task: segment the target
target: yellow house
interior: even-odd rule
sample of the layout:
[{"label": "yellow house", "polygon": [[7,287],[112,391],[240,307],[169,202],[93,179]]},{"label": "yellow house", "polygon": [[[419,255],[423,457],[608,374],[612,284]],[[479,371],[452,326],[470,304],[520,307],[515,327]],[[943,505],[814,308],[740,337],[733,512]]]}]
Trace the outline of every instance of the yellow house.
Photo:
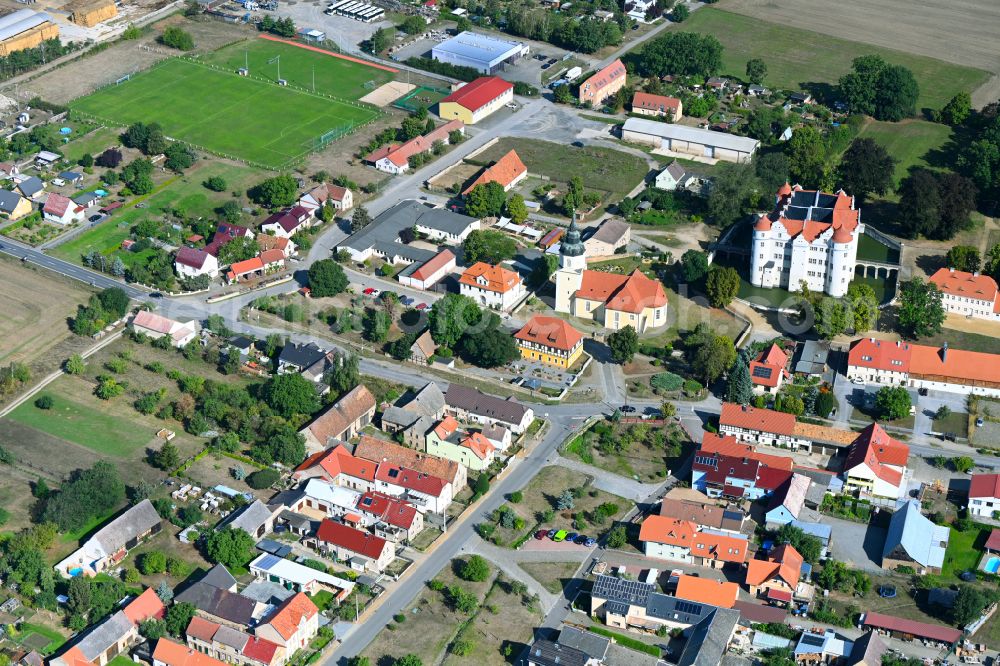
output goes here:
[{"label": "yellow house", "polygon": [[467,125],[473,125],[508,104],[513,102],[513,84],[497,77],[480,77],[464,85],[457,90],[441,100],[438,105],[440,118],[447,120],[458,119],[463,121]]},{"label": "yellow house", "polygon": [[538,361],[544,364],[561,368],[571,368],[583,353],[583,335],[564,320],[554,317],[535,315],[514,335],[523,359],[530,361]]},{"label": "yellow house", "polygon": [[31,200],[21,196],[18,193],[5,190],[0,190],[0,214],[4,215],[11,220],[17,220],[29,214],[33,211],[33,206]]}]

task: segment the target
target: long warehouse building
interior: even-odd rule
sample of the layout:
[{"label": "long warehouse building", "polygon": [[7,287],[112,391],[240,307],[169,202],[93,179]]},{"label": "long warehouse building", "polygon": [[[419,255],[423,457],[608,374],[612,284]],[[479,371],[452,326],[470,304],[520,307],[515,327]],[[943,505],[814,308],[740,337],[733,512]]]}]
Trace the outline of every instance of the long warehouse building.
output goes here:
[{"label": "long warehouse building", "polygon": [[48,14],[27,9],[21,9],[0,18],[0,56],[7,56],[14,52],[36,47],[44,41],[58,37],[59,29]]},{"label": "long warehouse building", "polygon": [[432,50],[432,58],[437,61],[459,66],[471,67],[483,74],[489,75],[501,70],[509,63],[529,54],[529,47],[523,43],[509,41],[471,32],[465,31],[454,37],[434,46]]},{"label": "long warehouse building", "polygon": [[645,144],[684,157],[699,157],[734,162],[745,162],[750,160],[759,146],[759,140],[723,132],[719,132],[678,124],[672,124],[632,117],[626,120],[622,127],[622,140]]}]

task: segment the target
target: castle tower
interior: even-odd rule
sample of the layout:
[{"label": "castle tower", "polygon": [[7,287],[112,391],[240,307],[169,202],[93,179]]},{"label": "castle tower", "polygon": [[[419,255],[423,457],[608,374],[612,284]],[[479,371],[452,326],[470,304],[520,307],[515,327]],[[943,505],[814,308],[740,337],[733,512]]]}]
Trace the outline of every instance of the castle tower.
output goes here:
[{"label": "castle tower", "polygon": [[854,253],[856,246],[854,235],[843,226],[834,231],[832,238],[827,276],[827,286],[826,291],[828,295],[834,298],[840,298],[846,295],[849,286],[853,278],[854,270]]},{"label": "castle tower", "polygon": [[581,288],[583,273],[587,265],[585,251],[574,213],[573,219],[560,245],[559,269],[556,273],[556,297],[555,308],[557,312],[572,313],[572,305],[574,294]]}]

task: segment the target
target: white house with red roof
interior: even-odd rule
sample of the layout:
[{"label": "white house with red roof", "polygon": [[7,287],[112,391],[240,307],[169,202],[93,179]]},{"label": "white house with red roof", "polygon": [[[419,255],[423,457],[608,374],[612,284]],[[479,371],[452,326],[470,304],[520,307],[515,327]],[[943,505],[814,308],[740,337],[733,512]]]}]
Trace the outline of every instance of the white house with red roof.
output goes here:
[{"label": "white house with red roof", "polygon": [[213,279],[219,276],[219,266],[217,258],[205,250],[183,246],[176,251],[174,265],[176,273],[183,278],[191,278],[206,275]]},{"label": "white house with red roof", "polygon": [[82,220],[85,215],[85,207],[78,205],[70,198],[54,192],[48,194],[45,204],[42,209],[44,219],[58,224],[65,225],[71,224]]},{"label": "white house with red roof", "polygon": [[895,500],[906,496],[910,475],[907,466],[909,447],[888,435],[883,428],[876,423],[872,423],[860,433],[848,451],[844,466],[845,490],[856,490],[867,495]]},{"label": "white house with red roof", "polygon": [[799,185],[791,186],[787,182],[777,191],[775,208],[772,212],[760,214],[753,228],[751,263],[751,284],[765,288],[781,288],[797,292],[803,282],[810,291],[823,292],[835,298],[844,296],[854,275],[858,243],[864,227],[854,198],[841,190],[834,194],[813,190],[806,190]]},{"label": "white house with red roof", "polygon": [[969,499],[968,506],[969,513],[974,516],[993,519],[995,513],[1000,512],[1000,474],[976,474],[972,476],[968,495]]},{"label": "white house with red roof", "polygon": [[940,347],[879,340],[872,338],[863,338],[852,343],[848,356],[847,378],[861,382],[891,385],[902,385],[918,389],[922,388],[959,393],[1000,397],[1000,355],[949,348],[946,342]]},{"label": "white house with red roof", "polygon": [[901,341],[891,341],[872,338],[863,338],[853,342],[849,350],[847,376],[851,381],[858,380],[868,383],[891,385],[905,385],[909,374],[911,354],[911,344]]},{"label": "white house with red roof", "polygon": [[457,119],[468,125],[476,123],[513,101],[513,85],[499,77],[489,76],[478,78],[463,85],[439,102],[439,116],[444,120]]},{"label": "white house with red roof", "polygon": [[726,564],[741,566],[746,562],[749,551],[749,543],[743,535],[723,534],[710,530],[703,532],[695,522],[661,515],[654,514],[649,516],[642,522],[639,537],[647,557],[720,568]]},{"label": "white house with red roof", "polygon": [[368,492],[361,496],[358,501],[356,507],[357,512],[361,515],[365,525],[371,528],[376,535],[396,543],[403,541],[409,541],[422,531],[424,526],[423,515],[416,507],[405,500],[378,492]]},{"label": "white house with red roof", "polygon": [[753,500],[770,495],[781,487],[792,476],[793,462],[792,458],[757,452],[753,446],[742,443],[732,436],[721,436],[706,432],[703,436],[701,447],[696,451],[693,462],[691,487],[711,497],[722,497]]},{"label": "white house with red roof", "polygon": [[345,211],[353,207],[353,192],[348,188],[330,183],[322,183],[300,197],[297,205],[306,209],[315,214],[323,205],[331,204],[336,211]]},{"label": "white house with red roof", "polygon": [[409,170],[409,160],[411,156],[431,151],[436,143],[449,145],[449,136],[452,131],[457,131],[464,134],[465,124],[460,120],[452,120],[424,135],[416,137],[402,144],[393,143],[379,148],[366,156],[364,161],[379,170],[396,175],[404,173]]},{"label": "white house with red roof", "polygon": [[306,593],[300,591],[280,604],[273,613],[254,629],[254,633],[258,637],[284,647],[287,654],[292,654],[301,649],[305,648],[318,632],[319,626],[319,610]]},{"label": "white house with red roof", "polygon": [[493,265],[483,262],[477,262],[465,270],[459,280],[460,294],[472,298],[479,306],[506,312],[509,311],[528,295],[523,281],[519,274],[500,265]]},{"label": "white house with red roof", "polygon": [[790,378],[790,373],[785,369],[788,362],[788,355],[776,344],[772,344],[769,348],[765,349],[758,357],[750,362],[749,369],[754,392],[758,394],[771,393],[777,393],[780,389],[784,380]]},{"label": "white house with red roof", "polygon": [[510,190],[524,180],[528,174],[527,168],[514,149],[510,150],[492,165],[486,168],[463,190],[462,194],[466,195],[479,185],[494,182],[502,186],[505,192]]},{"label": "white house with red roof", "polygon": [[930,277],[929,282],[934,283],[942,294],[942,303],[947,312],[964,316],[995,321],[1000,321],[1000,301],[997,282],[991,276],[955,270],[948,268],[941,268]]},{"label": "white house with red roof", "polygon": [[298,205],[285,211],[273,214],[263,221],[261,231],[267,234],[283,238],[289,238],[300,230],[310,227],[315,220],[312,210]]},{"label": "white house with red roof", "polygon": [[365,572],[381,573],[391,563],[395,556],[395,548],[392,542],[365,531],[359,530],[349,526],[329,520],[324,520],[316,532],[316,541],[319,551],[348,564],[354,570]]},{"label": "white house with red roof", "polygon": [[398,282],[403,285],[414,289],[423,290],[431,288],[455,269],[456,265],[456,257],[450,250],[444,249],[426,261],[412,263],[397,275]]},{"label": "white house with red roof", "polygon": [[376,470],[374,489],[385,494],[405,499],[423,512],[429,511],[441,514],[447,510],[453,498],[451,484],[445,479],[395,464],[381,463]]},{"label": "white house with red roof", "polygon": [[179,348],[184,347],[196,338],[199,328],[197,321],[179,322],[146,310],[143,310],[136,314],[131,323],[133,330],[153,339],[169,337],[173,346]]}]

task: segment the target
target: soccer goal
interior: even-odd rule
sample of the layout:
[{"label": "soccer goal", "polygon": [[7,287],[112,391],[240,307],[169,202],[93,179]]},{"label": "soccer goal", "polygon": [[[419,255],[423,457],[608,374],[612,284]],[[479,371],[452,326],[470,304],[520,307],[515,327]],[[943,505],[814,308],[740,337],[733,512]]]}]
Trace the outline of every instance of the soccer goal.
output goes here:
[{"label": "soccer goal", "polygon": [[322,149],[332,142],[347,134],[353,129],[354,123],[349,121],[337,128],[332,129],[315,138],[311,143],[310,149],[318,151]]},{"label": "soccer goal", "polygon": [[120,85],[130,80],[132,75],[131,73],[124,75],[116,80],[115,83],[116,85]]}]

